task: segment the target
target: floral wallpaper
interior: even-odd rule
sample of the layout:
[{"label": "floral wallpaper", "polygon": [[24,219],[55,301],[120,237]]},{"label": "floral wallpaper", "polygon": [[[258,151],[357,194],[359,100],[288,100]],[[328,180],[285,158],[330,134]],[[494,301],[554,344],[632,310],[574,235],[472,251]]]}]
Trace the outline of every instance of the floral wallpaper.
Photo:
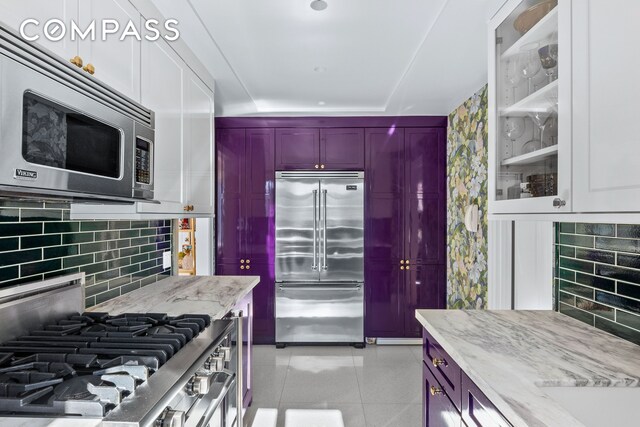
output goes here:
[{"label": "floral wallpaper", "polygon": [[[488,200],[487,195],[487,176],[488,164],[487,145],[488,141],[487,126],[487,87],[486,85],[449,115],[447,151],[447,184],[448,188],[447,213],[448,240],[447,245],[447,308],[460,309],[485,309],[487,304],[487,232],[488,228],[487,215]],[[473,203],[479,206],[479,227],[477,233],[471,233],[465,227],[464,222],[465,208]]]}]

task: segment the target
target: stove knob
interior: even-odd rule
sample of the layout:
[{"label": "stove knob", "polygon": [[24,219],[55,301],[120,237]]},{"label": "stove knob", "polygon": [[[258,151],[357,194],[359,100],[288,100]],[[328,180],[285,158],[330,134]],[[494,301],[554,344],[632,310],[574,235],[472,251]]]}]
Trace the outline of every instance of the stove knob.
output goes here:
[{"label": "stove knob", "polygon": [[210,384],[210,377],[206,375],[202,374],[195,374],[191,379],[187,385],[187,392],[191,395],[204,395],[209,392]]},{"label": "stove knob", "polygon": [[231,348],[229,347],[219,347],[218,352],[219,350],[219,354],[223,357],[225,362],[229,362],[231,359]]},{"label": "stove knob", "polygon": [[169,407],[167,407],[163,412],[161,416],[157,419],[155,423],[156,427],[183,427],[185,423],[185,411],[180,411],[174,410]]},{"label": "stove knob", "polygon": [[205,369],[210,371],[219,372],[223,370],[224,366],[224,362],[223,357],[214,355],[211,355],[207,360],[204,365]]}]

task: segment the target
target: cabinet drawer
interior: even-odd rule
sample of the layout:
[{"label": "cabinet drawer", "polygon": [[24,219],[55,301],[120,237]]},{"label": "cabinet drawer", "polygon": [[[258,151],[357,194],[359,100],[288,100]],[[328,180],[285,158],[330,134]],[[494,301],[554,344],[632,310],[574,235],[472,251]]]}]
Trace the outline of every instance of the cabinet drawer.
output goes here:
[{"label": "cabinet drawer", "polygon": [[457,408],[461,411],[461,393],[460,389],[461,383],[461,371],[459,367],[426,330],[423,330],[423,353],[424,361],[437,379],[442,385],[448,395]]},{"label": "cabinet drawer", "polygon": [[423,365],[423,427],[460,427],[462,422],[461,416],[456,407],[447,395],[445,390],[435,377],[425,362]]},{"label": "cabinet drawer", "polygon": [[462,373],[462,418],[466,426],[471,427],[512,427],[497,409],[482,392],[469,378],[465,373]]}]

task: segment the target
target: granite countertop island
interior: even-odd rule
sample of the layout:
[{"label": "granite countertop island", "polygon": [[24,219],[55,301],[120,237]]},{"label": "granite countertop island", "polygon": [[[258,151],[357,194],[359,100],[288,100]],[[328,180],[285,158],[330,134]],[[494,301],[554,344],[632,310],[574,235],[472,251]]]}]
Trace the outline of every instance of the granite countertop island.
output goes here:
[{"label": "granite countertop island", "polygon": [[181,315],[186,313],[199,314],[208,314],[214,319],[222,318],[259,283],[259,276],[172,276],[152,284],[133,291],[87,309],[87,311],[98,312],[107,312],[112,315],[117,315],[125,313],[140,312],[166,313],[170,315]]},{"label": "granite countertop island", "polygon": [[416,310],[416,318],[513,426],[579,426],[583,425],[551,396],[549,387],[640,387],[640,347],[564,315],[551,311],[422,310]]}]

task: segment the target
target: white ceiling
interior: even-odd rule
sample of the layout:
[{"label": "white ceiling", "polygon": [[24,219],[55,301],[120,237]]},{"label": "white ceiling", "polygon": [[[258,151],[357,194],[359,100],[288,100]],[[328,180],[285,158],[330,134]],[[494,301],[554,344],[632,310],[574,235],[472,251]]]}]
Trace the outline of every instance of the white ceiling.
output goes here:
[{"label": "white ceiling", "polygon": [[[164,16],[179,19],[181,36],[216,79],[216,114],[220,116],[261,115],[400,115],[447,114],[487,81],[487,21],[505,0],[326,0],[329,8],[318,13],[309,7],[310,0],[153,0]],[[321,66],[322,72],[313,70]]]}]

